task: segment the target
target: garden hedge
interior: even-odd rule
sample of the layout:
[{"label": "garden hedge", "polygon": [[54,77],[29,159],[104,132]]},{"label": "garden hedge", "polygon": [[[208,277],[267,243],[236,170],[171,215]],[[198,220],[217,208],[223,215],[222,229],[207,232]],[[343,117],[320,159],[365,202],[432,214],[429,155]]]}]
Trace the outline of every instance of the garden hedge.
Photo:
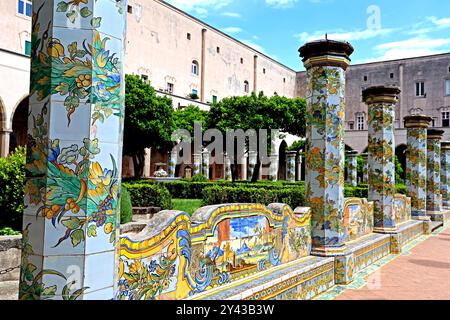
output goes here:
[{"label": "garden hedge", "polygon": [[206,187],[203,191],[203,205],[210,205],[226,203],[259,203],[267,205],[271,203],[285,203],[294,208],[305,205],[304,190],[303,186],[279,188],[264,188],[241,186],[216,186]]},{"label": "garden hedge", "polygon": [[164,210],[168,210],[172,209],[172,197],[168,189],[164,186],[159,184],[141,183],[123,183],[123,186],[125,186],[131,198],[131,202],[133,207],[160,207]]}]

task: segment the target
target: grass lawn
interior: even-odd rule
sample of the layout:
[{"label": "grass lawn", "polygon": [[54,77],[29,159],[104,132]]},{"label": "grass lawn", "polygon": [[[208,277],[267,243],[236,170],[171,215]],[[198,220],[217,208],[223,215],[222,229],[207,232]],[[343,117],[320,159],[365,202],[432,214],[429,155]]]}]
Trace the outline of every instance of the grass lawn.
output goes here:
[{"label": "grass lawn", "polygon": [[174,210],[175,210],[183,211],[191,215],[198,209],[203,206],[202,205],[202,200],[200,199],[172,199],[173,209]]}]

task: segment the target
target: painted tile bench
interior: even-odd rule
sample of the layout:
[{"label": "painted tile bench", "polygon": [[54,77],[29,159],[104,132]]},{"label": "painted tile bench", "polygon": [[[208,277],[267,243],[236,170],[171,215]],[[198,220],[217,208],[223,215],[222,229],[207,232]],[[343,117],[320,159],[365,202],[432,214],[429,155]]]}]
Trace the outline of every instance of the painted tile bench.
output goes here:
[{"label": "painted tile bench", "polygon": [[[402,236],[393,239],[392,235],[373,233],[373,203],[363,199],[352,198],[346,199],[344,209],[344,225],[346,229],[347,239],[341,253],[331,257],[311,256],[311,208],[298,208],[294,210],[284,204],[271,204],[267,206],[256,204],[226,204],[203,207],[190,216],[181,211],[161,211],[148,221],[140,221],[122,226],[120,243],[118,283],[119,287],[117,299],[128,300],[158,299],[225,300],[311,299],[337,284],[352,282],[353,274],[391,253],[424,232],[422,221],[410,221],[411,210],[409,198],[397,194],[395,210]],[[392,243],[398,238],[403,239],[400,243]]]}]

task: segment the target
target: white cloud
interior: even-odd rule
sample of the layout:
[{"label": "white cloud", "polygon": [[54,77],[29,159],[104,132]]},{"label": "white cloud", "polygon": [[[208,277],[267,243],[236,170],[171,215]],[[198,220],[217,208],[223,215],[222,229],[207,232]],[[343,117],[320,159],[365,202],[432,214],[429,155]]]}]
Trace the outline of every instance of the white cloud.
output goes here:
[{"label": "white cloud", "polygon": [[241,28],[237,27],[225,27],[227,28],[222,28],[221,30],[226,33],[230,34],[234,34],[239,33],[243,31]]},{"label": "white cloud", "polygon": [[210,9],[217,10],[225,7],[234,1],[232,0],[166,0],[167,2],[180,9],[189,12],[197,14],[202,17],[204,17],[208,15]]},{"label": "white cloud", "polygon": [[234,18],[240,18],[242,17],[241,14],[233,12],[225,12],[223,13],[222,14],[222,15],[227,17]]},{"label": "white cloud", "polygon": [[307,42],[320,39],[324,39],[327,33],[328,39],[337,40],[353,41],[364,40],[380,36],[384,36],[393,33],[397,29],[367,29],[365,30],[348,31],[338,32],[334,32],[328,33],[324,31],[318,31],[311,34],[307,32],[303,32],[299,34],[293,35],[297,38],[302,42]]},{"label": "white cloud", "polygon": [[269,6],[276,8],[288,8],[293,6],[299,0],[265,0],[266,4]]},{"label": "white cloud", "polygon": [[448,51],[448,47],[450,44],[450,38],[442,38],[434,39],[423,37],[415,37],[410,39],[399,41],[385,43],[375,46],[374,50],[378,53],[377,57],[368,59],[360,62],[370,62],[391,60],[423,56],[438,54],[443,53]]},{"label": "white cloud", "polygon": [[266,53],[263,47],[251,41],[252,40],[239,39],[241,42],[258,51],[262,53],[266,54]]}]

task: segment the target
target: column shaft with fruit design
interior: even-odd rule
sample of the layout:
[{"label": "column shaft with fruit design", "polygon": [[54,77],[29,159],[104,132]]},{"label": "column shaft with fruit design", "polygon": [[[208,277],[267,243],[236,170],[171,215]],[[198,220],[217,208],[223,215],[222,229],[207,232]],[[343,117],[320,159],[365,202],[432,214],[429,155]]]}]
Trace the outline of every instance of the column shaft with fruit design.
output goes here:
[{"label": "column shaft with fruit design", "polygon": [[113,299],[115,295],[117,269],[116,250],[118,246],[123,125],[124,121],[124,101],[123,52],[126,21],[126,1],[102,0],[63,1],[59,0],[33,0],[31,72],[31,85],[28,130],[28,137],[22,260],[19,299]]}]

